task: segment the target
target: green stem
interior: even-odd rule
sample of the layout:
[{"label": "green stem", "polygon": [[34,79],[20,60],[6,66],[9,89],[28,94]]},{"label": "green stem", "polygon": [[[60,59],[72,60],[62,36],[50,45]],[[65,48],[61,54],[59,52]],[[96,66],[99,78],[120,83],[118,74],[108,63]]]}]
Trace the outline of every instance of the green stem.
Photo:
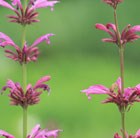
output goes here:
[{"label": "green stem", "polygon": [[122,126],[122,132],[123,138],[126,138],[125,131],[125,112],[121,112],[121,116]]},{"label": "green stem", "polygon": [[[121,42],[121,38],[118,26],[118,21],[117,16],[116,9],[114,9],[114,17],[116,29],[117,43],[117,44],[119,48],[120,63],[120,70],[121,84],[121,93],[123,96],[124,92],[124,47],[122,43]],[[125,129],[125,107],[122,107],[121,111],[120,109],[121,116],[122,128],[122,132],[123,138],[126,138],[125,133],[126,132]]]},{"label": "green stem", "polygon": [[27,107],[23,107],[23,138],[26,138],[27,136]]},{"label": "green stem", "polygon": [[120,69],[121,83],[121,92],[123,95],[124,91],[124,47],[121,42],[121,39],[118,27],[118,23],[116,10],[114,10],[114,17],[116,29],[116,33],[118,42],[117,43],[119,48],[120,62]]},{"label": "green stem", "polygon": [[[24,63],[22,63],[22,84],[24,93],[26,93],[27,79],[27,73],[26,64]],[[26,138],[27,136],[27,107],[23,107],[23,138]],[[22,48],[24,48],[25,41],[26,37],[26,26],[23,26],[22,35]]]},{"label": "green stem", "polygon": [[26,64],[23,63],[22,66],[22,81],[24,82],[22,82],[24,93],[26,92],[27,80],[27,71]]},{"label": "green stem", "polygon": [[[24,63],[22,63],[22,83],[24,94],[26,93],[27,79],[27,73],[26,64]],[[23,138],[26,138],[27,136],[27,106],[23,107]],[[22,35],[21,46],[22,44],[22,48],[23,50],[26,40],[26,25],[23,25]],[[23,8],[23,12],[25,12],[27,5],[28,0],[24,0]]]}]

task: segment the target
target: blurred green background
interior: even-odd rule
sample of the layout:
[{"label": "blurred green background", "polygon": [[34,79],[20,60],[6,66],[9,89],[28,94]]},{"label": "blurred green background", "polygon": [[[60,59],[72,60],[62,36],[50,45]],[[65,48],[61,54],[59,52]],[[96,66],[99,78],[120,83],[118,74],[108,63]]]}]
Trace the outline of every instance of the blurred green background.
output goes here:
[{"label": "blurred green background", "polygon": [[[97,23],[101,23],[105,24],[109,22],[113,22],[113,9],[99,0],[62,0],[59,4],[55,5],[55,9],[52,13],[49,8],[47,9],[39,9],[38,12],[40,13],[39,18],[42,21],[27,27],[27,41],[29,45],[33,43],[35,39],[47,33],[52,33],[57,34],[51,38],[51,47],[43,43],[39,45],[40,51],[41,53],[37,62],[28,64],[28,83],[36,84],[34,83],[43,76],[49,74],[53,78],[48,83],[51,88],[51,94],[48,96],[45,92],[41,96],[41,102],[37,105],[29,107],[29,124],[28,131],[30,132],[31,129],[35,124],[40,123],[43,128],[47,126],[49,128],[59,128],[64,130],[60,135],[61,138],[112,138],[115,132],[120,132],[120,116],[115,105],[112,104],[104,105],[100,102],[105,99],[106,96],[94,96],[90,102],[84,94],[80,93],[80,90],[84,89],[94,84],[102,84],[109,87],[115,82],[119,75],[119,66],[118,49],[115,45],[108,43],[102,43],[101,38],[107,37],[107,34],[101,31],[95,29],[94,25]],[[5,130],[13,134],[17,137],[21,137],[22,111],[20,107],[9,106],[8,90],[4,95],[0,96],[0,128]],[[140,40],[127,45],[125,53],[125,87],[134,86],[140,82]],[[140,23],[140,8],[139,10],[140,1],[136,0],[135,1],[129,0],[119,5],[118,10],[119,27],[121,29],[128,24],[135,25]],[[1,73],[0,78],[0,87],[3,87],[8,79],[11,79],[16,82],[22,82],[21,77],[22,72],[21,67],[18,63],[6,58],[4,55],[4,51],[1,47],[0,54],[0,69]],[[7,9],[0,7],[0,31],[5,33],[10,36],[14,40],[16,44],[20,45],[21,37],[21,26],[7,22],[6,15],[13,14],[13,12]],[[135,104],[126,117],[127,128],[128,132],[134,134],[140,126],[140,104]]]}]

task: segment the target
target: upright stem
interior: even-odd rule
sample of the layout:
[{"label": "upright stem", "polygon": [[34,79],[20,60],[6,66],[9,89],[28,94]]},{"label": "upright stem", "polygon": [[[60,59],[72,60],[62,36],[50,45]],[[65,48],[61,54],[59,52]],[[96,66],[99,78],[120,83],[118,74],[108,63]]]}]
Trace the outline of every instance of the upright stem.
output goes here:
[{"label": "upright stem", "polygon": [[122,130],[123,138],[126,138],[126,134],[125,131],[126,133],[125,128],[125,112],[122,111],[121,114],[122,127]]},{"label": "upright stem", "polygon": [[[26,91],[27,81],[27,73],[26,64],[24,63],[22,63],[22,80],[24,93]],[[22,49],[24,47],[26,36],[26,26],[23,26],[22,39]]]},{"label": "upright stem", "polygon": [[[27,73],[26,64],[24,63],[22,63],[22,83],[24,94],[26,92],[27,80]],[[26,138],[27,136],[27,107],[23,107],[23,138]],[[23,26],[22,37],[22,48],[24,48],[25,41],[26,37],[26,26]]]},{"label": "upright stem", "polygon": [[23,107],[23,138],[27,138],[27,107]]},{"label": "upright stem", "polygon": [[[114,9],[114,17],[116,29],[117,41],[118,39],[117,43],[119,48],[120,64],[120,69],[121,83],[121,93],[123,96],[124,92],[124,47],[122,43],[121,42],[121,38],[118,26],[118,22],[117,17],[116,9]],[[122,132],[123,138],[126,138],[125,133],[126,132],[125,129],[125,110],[122,106],[121,112],[120,110],[121,116],[122,128]]]}]

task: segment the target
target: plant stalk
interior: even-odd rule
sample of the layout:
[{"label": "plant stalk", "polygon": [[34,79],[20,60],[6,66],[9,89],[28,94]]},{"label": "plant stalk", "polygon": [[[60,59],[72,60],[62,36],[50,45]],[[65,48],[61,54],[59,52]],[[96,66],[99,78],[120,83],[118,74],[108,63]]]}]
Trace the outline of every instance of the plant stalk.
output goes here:
[{"label": "plant stalk", "polygon": [[[118,21],[117,16],[116,9],[114,9],[114,17],[116,29],[117,42],[118,48],[119,46],[119,50],[120,64],[120,70],[121,84],[121,93],[123,96],[124,92],[124,47],[122,43],[121,42],[121,38],[118,26]],[[126,133],[125,128],[125,109],[123,106],[121,110],[120,109],[121,116],[122,128],[122,132],[123,138],[126,138],[125,131]]]},{"label": "plant stalk", "polygon": [[[22,83],[24,94],[26,93],[27,79],[27,71],[26,64],[24,63],[22,63]],[[23,138],[26,138],[27,136],[27,107],[23,107]],[[26,36],[26,26],[23,26],[22,35],[22,50],[24,47]]]},{"label": "plant stalk", "polygon": [[23,107],[23,138],[27,138],[27,107]]}]

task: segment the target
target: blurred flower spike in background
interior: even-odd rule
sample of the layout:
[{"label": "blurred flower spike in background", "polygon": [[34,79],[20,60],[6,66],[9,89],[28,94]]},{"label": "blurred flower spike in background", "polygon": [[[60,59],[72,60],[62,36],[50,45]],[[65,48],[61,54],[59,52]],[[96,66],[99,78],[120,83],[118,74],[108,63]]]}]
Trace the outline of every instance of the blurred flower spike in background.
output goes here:
[{"label": "blurred flower spike in background", "polygon": [[54,5],[59,2],[54,0],[55,1],[41,0],[29,0],[28,4],[27,5],[26,9],[24,9],[20,0],[12,0],[12,4],[10,4],[4,0],[0,0],[0,6],[7,8],[15,12],[16,14],[17,15],[12,15],[6,16],[11,19],[10,22],[13,22],[18,23],[23,25],[30,24],[34,22],[39,22],[39,20],[35,18],[38,16],[38,12],[36,12],[36,9],[41,8],[51,7],[51,10],[53,10]]}]

